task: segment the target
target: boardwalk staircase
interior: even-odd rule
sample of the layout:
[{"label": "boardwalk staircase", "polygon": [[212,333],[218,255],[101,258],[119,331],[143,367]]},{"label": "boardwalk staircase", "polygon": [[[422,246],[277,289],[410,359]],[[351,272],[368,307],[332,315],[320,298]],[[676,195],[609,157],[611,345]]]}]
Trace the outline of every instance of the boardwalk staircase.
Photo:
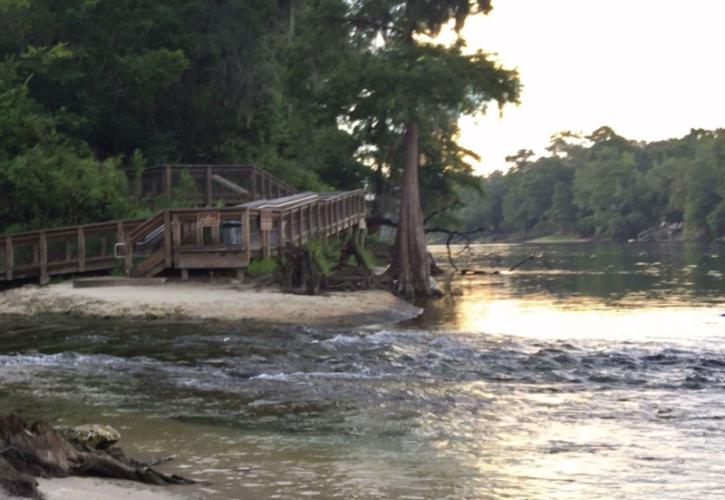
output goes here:
[{"label": "boardwalk staircase", "polygon": [[37,278],[43,285],[53,276],[80,274],[85,272],[116,271],[132,277],[151,277],[168,270],[177,270],[185,279],[191,269],[233,269],[241,274],[253,258],[270,256],[288,244],[300,245],[311,238],[332,236],[364,226],[365,210],[363,190],[329,193],[299,192],[258,168],[249,166],[172,165],[151,169],[136,181],[136,196],[152,203],[171,193],[184,174],[190,176],[196,185],[203,186],[195,208],[163,208],[149,218],[124,220],[37,231],[0,237],[0,283]]}]

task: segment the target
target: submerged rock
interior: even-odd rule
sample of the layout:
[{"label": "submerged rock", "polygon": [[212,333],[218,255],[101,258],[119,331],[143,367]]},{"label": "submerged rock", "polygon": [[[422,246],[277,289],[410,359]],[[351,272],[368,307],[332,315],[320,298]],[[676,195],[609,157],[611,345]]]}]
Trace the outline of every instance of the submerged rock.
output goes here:
[{"label": "submerged rock", "polygon": [[95,424],[88,424],[71,427],[58,428],[61,435],[66,439],[72,443],[91,450],[105,450],[120,440],[121,436],[119,432],[111,426]]}]

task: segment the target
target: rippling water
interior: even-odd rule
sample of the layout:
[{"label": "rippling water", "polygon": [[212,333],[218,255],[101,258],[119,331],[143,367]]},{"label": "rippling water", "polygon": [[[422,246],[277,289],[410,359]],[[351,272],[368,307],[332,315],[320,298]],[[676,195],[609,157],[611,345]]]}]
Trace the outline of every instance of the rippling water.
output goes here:
[{"label": "rippling water", "polygon": [[[194,323],[171,324],[0,317],[0,409],[66,423],[105,422],[120,428],[131,451],[146,457],[170,452],[178,457],[167,469],[211,482],[208,486],[176,490],[203,498],[713,498],[725,497],[725,284],[725,260],[718,246],[577,245],[482,245],[457,255],[459,266],[504,269],[503,273],[454,278],[447,298],[428,304],[424,316],[401,325],[358,329],[275,328]],[[531,253],[544,256],[511,273],[504,270]]]}]

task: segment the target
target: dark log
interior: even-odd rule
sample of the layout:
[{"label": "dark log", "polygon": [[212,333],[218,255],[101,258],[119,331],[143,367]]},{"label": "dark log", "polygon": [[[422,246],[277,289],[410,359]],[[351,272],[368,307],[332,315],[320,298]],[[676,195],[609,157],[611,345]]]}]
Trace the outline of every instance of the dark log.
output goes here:
[{"label": "dark log", "polygon": [[112,446],[107,449],[92,449],[79,445],[74,445],[49,424],[44,422],[37,422],[29,425],[18,416],[0,416],[0,485],[13,494],[34,498],[40,498],[35,481],[29,482],[28,477],[66,477],[74,475],[122,479],[155,485],[176,484],[192,484],[193,481],[174,475],[169,476],[159,472],[147,465],[126,457],[118,446]]},{"label": "dark log", "polygon": [[1,455],[9,450],[0,450],[0,498],[3,492],[14,497],[31,498],[39,498],[40,494],[37,488],[37,483],[33,476],[19,472],[8,462]]}]

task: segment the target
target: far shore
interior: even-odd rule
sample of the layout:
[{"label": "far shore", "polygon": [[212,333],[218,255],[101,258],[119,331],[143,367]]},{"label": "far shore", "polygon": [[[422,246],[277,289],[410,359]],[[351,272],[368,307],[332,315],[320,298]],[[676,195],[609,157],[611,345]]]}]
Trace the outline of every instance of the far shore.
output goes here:
[{"label": "far shore", "polygon": [[71,281],[44,286],[28,285],[0,292],[0,314],[34,315],[39,314],[67,314],[81,317],[140,319],[242,321],[282,324],[299,324],[313,326],[347,326],[393,322],[413,318],[420,314],[420,309],[386,291],[375,290],[348,292],[334,292],[313,296],[284,293],[272,288],[257,289],[250,284],[223,282],[191,282],[173,281],[162,284],[147,286],[121,286],[86,288],[74,288]]}]

